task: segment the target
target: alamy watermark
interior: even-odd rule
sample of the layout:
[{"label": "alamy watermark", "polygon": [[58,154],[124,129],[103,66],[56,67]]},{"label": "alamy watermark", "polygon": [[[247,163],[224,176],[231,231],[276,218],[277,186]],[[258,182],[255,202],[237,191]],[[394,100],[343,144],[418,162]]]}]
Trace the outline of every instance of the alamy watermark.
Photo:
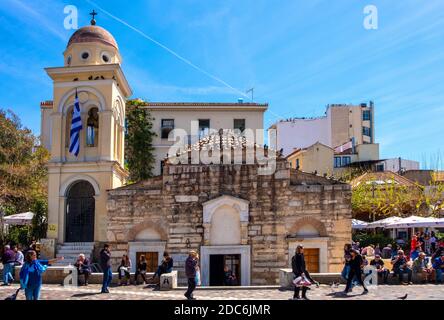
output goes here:
[{"label": "alamy watermark", "polygon": [[74,30],[78,29],[78,10],[76,6],[72,5],[69,5],[65,6],[63,11],[66,16],[64,20],[64,28],[67,30]]},{"label": "alamy watermark", "polygon": [[78,271],[76,267],[71,265],[70,265],[63,268],[64,272],[64,274],[69,274],[64,278],[63,282],[63,286],[66,287],[78,287]]},{"label": "alamy watermark", "polygon": [[378,8],[374,5],[367,5],[366,7],[365,5],[363,12],[365,15],[364,22],[363,20],[363,25],[366,30],[374,30],[378,29]]}]

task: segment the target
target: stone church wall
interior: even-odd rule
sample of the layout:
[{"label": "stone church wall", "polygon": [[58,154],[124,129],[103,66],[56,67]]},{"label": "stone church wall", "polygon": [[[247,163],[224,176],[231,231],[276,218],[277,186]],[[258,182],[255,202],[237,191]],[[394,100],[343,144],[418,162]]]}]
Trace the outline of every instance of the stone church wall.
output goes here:
[{"label": "stone church wall", "polygon": [[326,239],[328,254],[328,272],[340,271],[343,245],[351,239],[351,219],[350,186],[343,184],[335,184],[324,178],[310,175],[309,184],[303,186],[304,177],[300,177],[299,185],[291,184],[298,172],[290,171],[286,161],[278,161],[275,174],[266,176],[257,175],[257,165],[167,165],[163,176],[125,187],[109,191],[107,206],[108,214],[108,227],[107,236],[113,250],[113,269],[117,268],[121,256],[128,251],[128,242],[135,241],[137,234],[147,228],[154,228],[159,235],[159,241],[166,241],[166,250],[170,252],[175,260],[175,266],[183,280],[184,261],[189,250],[194,249],[200,251],[200,246],[208,244],[206,229],[203,222],[203,203],[223,195],[227,195],[249,201],[249,218],[247,223],[241,226],[241,245],[251,245],[251,285],[278,284],[279,278],[279,269],[289,267],[289,242],[296,242],[300,240],[297,231],[304,225],[312,225],[319,233],[318,237]]}]

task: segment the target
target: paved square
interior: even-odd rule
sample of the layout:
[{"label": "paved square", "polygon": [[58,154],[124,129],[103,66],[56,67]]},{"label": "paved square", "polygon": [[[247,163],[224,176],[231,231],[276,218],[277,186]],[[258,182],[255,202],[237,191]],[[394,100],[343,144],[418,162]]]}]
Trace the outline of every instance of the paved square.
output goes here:
[{"label": "paved square", "polygon": [[[59,285],[45,285],[42,287],[41,300],[183,300],[185,290],[163,291],[159,291],[151,287],[141,286],[111,287],[110,294],[100,294],[100,285],[91,285],[87,287],[63,287]],[[389,286],[383,285],[373,289],[366,295],[361,295],[362,289],[357,287],[346,297],[340,294],[344,289],[344,285],[334,288],[327,285],[321,285],[320,288],[313,288],[308,293],[309,298],[313,300],[395,300],[408,294],[406,300],[440,300],[444,299],[444,285],[436,285],[430,284],[426,285],[400,286],[396,285]],[[200,300],[287,300],[292,297],[292,291],[282,291],[278,289],[266,289],[262,290],[258,289],[226,290],[205,290],[199,289],[195,291],[195,297]],[[0,287],[0,299],[2,300],[14,293],[18,286],[17,284],[9,287],[4,286]],[[24,300],[25,298],[22,291],[16,300]]]}]

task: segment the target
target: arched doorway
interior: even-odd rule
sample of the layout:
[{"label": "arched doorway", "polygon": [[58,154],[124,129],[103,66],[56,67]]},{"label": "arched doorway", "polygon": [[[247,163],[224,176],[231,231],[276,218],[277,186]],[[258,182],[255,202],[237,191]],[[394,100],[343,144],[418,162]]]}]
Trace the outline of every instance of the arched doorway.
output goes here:
[{"label": "arched doorway", "polygon": [[94,196],[95,192],[93,187],[88,181],[78,181],[71,186],[67,192],[66,213],[66,217],[65,242],[94,242],[95,200]]}]

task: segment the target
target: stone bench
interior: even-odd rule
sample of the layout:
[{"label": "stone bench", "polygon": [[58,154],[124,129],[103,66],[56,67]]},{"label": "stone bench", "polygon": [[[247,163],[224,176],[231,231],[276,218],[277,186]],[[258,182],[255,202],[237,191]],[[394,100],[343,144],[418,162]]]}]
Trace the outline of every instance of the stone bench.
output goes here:
[{"label": "stone bench", "polygon": [[[339,283],[344,284],[347,282],[341,277],[341,273],[311,273],[310,276],[321,284],[326,284]],[[280,269],[280,287],[284,289],[289,289],[294,287],[293,283],[294,275],[291,269]],[[395,285],[399,284],[398,275],[394,275],[391,271],[388,277],[388,284]],[[421,284],[422,279],[417,273],[413,273],[412,278],[412,282],[416,284]],[[404,281],[407,281],[407,274],[404,274],[403,277]],[[435,278],[433,275],[432,279],[434,282]],[[381,277],[378,281],[382,282]]]},{"label": "stone bench", "polygon": [[178,283],[178,271],[171,271],[173,272],[162,274],[160,277],[160,283],[159,283],[161,292],[162,291],[167,291],[172,290],[177,288],[178,286],[177,281]]},{"label": "stone bench", "polygon": [[[59,266],[49,266],[42,276],[42,280],[44,284],[63,284],[66,278],[69,274],[69,269],[65,267]],[[103,279],[103,273],[92,273],[89,278],[89,284],[101,284]],[[113,272],[112,284],[119,284],[119,279],[117,272]],[[20,267],[15,267],[15,278],[18,282],[19,279]],[[131,277],[130,280],[133,284],[135,280],[135,273],[130,273]],[[155,273],[146,273],[146,278],[152,277]],[[79,275],[79,278],[82,284],[85,278],[81,275]],[[177,275],[175,279],[177,280]],[[177,281],[176,285],[177,287]]]},{"label": "stone bench", "polygon": [[[317,281],[321,284],[341,283],[345,283],[345,282],[342,278],[340,273],[310,273],[311,277],[316,281]],[[292,269],[280,269],[280,287],[282,288],[289,289],[294,287],[293,283],[294,275],[292,271]]]}]

